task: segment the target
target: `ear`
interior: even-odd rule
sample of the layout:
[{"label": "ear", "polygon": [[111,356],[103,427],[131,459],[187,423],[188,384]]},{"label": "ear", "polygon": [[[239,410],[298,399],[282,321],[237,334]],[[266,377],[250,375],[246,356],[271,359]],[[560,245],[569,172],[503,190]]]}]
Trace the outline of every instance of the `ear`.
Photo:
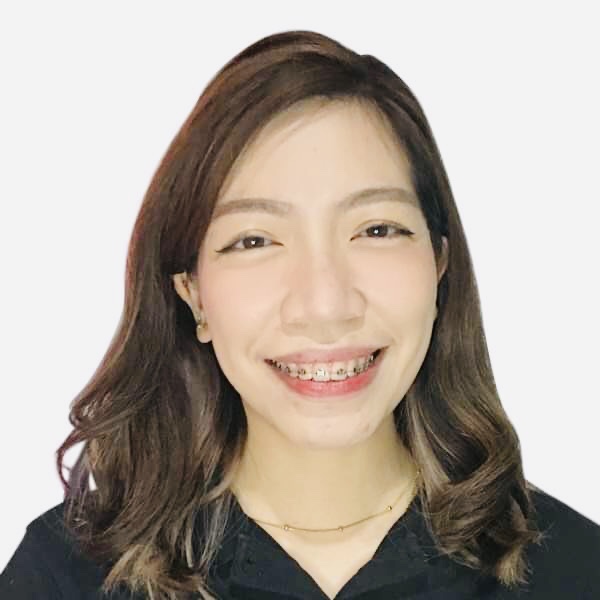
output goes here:
[{"label": "ear", "polygon": [[198,293],[194,284],[190,281],[186,272],[181,272],[171,276],[172,278],[175,290],[179,296],[191,309],[195,319],[197,321],[200,317],[201,308],[198,302]]},{"label": "ear", "polygon": [[440,256],[438,262],[437,266],[438,278],[438,284],[447,269],[448,263],[448,254],[449,250],[447,237],[442,236],[442,248]]},{"label": "ear", "polygon": [[191,295],[188,289],[187,278],[187,274],[184,272],[183,272],[172,275],[171,276],[175,289],[180,298],[184,301],[191,307]]},{"label": "ear", "polygon": [[196,323],[203,322],[205,326],[196,328],[196,335],[201,343],[211,342],[211,338],[203,311],[199,301],[199,293],[195,284],[192,280],[191,282],[186,272],[171,275],[176,292],[179,296],[190,308],[193,314]]}]

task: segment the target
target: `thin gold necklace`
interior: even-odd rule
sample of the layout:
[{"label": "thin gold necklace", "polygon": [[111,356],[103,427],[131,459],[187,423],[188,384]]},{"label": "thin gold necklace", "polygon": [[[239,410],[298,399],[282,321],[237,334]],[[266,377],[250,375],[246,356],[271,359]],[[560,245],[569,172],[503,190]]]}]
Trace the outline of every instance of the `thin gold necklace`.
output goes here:
[{"label": "thin gold necklace", "polygon": [[349,528],[376,517],[391,512],[393,508],[409,489],[412,489],[416,483],[420,475],[420,469],[417,468],[416,475],[412,483],[412,485],[405,488],[391,505],[387,505],[383,511],[346,525],[343,525],[332,528],[320,529],[312,529],[292,526],[288,524],[284,524],[282,525],[261,520],[253,517],[248,517],[255,521],[288,531],[292,530],[312,532],[323,532],[338,531],[342,532]]}]

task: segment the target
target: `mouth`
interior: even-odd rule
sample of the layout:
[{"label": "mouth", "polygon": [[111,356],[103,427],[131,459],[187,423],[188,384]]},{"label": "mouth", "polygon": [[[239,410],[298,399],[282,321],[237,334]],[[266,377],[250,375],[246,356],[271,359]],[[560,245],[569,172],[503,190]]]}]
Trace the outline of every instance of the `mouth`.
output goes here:
[{"label": "mouth", "polygon": [[378,363],[387,347],[382,347],[365,357],[348,361],[320,363],[321,368],[317,368],[316,365],[300,364],[292,363],[288,364],[277,362],[271,359],[264,359],[267,364],[280,373],[286,375],[291,378],[306,381],[329,382],[337,382],[352,378],[369,370]]},{"label": "mouth", "polygon": [[372,384],[376,379],[387,346],[375,351],[367,357],[350,361],[334,363],[318,363],[318,365],[289,364],[277,363],[271,360],[265,360],[275,375],[286,387],[299,396],[306,400],[314,402],[338,402],[352,397]]}]

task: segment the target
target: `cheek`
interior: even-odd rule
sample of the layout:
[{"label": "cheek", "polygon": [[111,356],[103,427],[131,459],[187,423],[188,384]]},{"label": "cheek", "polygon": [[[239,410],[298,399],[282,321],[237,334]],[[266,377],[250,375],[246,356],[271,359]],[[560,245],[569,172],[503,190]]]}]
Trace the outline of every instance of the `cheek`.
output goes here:
[{"label": "cheek", "polygon": [[[257,338],[258,327],[267,320],[274,310],[273,288],[257,276],[257,271],[249,269],[245,271],[241,269],[206,268],[199,283],[205,281],[211,283],[202,288],[204,292],[201,296],[208,317],[212,345],[219,363],[226,376],[239,393],[238,385],[240,376],[242,381],[246,379],[246,375],[240,374],[239,355],[241,348],[249,349]],[[281,288],[281,279],[277,285]]]},{"label": "cheek", "polygon": [[256,323],[263,311],[270,310],[268,304],[269,298],[273,297],[272,288],[262,275],[259,280],[257,270],[249,269],[245,270],[207,269],[205,276],[206,281],[210,281],[210,285],[206,286],[205,292],[202,296],[202,300],[210,317],[212,323],[222,329],[239,331],[245,328],[244,324]]},{"label": "cheek", "polygon": [[[220,367],[232,386],[241,394],[248,380],[248,374],[244,372],[245,362],[240,363],[239,357],[241,349],[247,348],[251,341],[256,339],[256,326],[262,297],[265,293],[263,287],[256,285],[256,280],[241,270],[207,267],[203,272],[199,284],[204,291],[201,295],[201,300],[206,310],[211,338],[211,342]],[[202,287],[202,281],[208,282]]]},{"label": "cheek", "polygon": [[428,310],[431,303],[435,303],[437,284],[435,265],[429,252],[416,248],[413,252],[385,255],[381,254],[377,261],[361,262],[355,275],[358,288],[364,290],[366,297],[377,303],[390,305],[403,312],[416,312]]}]

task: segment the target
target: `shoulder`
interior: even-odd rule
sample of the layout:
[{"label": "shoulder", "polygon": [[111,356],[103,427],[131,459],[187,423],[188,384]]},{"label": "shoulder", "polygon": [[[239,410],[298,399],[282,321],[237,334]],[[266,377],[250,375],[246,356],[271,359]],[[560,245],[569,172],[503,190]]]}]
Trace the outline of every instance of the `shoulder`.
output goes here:
[{"label": "shoulder", "polygon": [[547,590],[548,598],[576,597],[582,599],[600,598],[600,526],[565,503],[541,490],[535,489],[531,493],[536,512],[537,526],[543,535],[540,545],[531,545],[528,552],[531,588]]},{"label": "shoulder", "polygon": [[539,489],[535,489],[531,493],[537,515],[538,526],[549,540],[560,539],[563,543],[572,544],[583,549],[593,551],[600,552],[600,526],[590,519],[557,498]]},{"label": "shoulder", "polygon": [[104,569],[87,558],[81,553],[74,539],[64,524],[64,503],[60,503],[28,523],[24,537],[0,576],[0,597],[19,599],[43,597],[48,598],[99,598],[98,591],[106,574]]}]

